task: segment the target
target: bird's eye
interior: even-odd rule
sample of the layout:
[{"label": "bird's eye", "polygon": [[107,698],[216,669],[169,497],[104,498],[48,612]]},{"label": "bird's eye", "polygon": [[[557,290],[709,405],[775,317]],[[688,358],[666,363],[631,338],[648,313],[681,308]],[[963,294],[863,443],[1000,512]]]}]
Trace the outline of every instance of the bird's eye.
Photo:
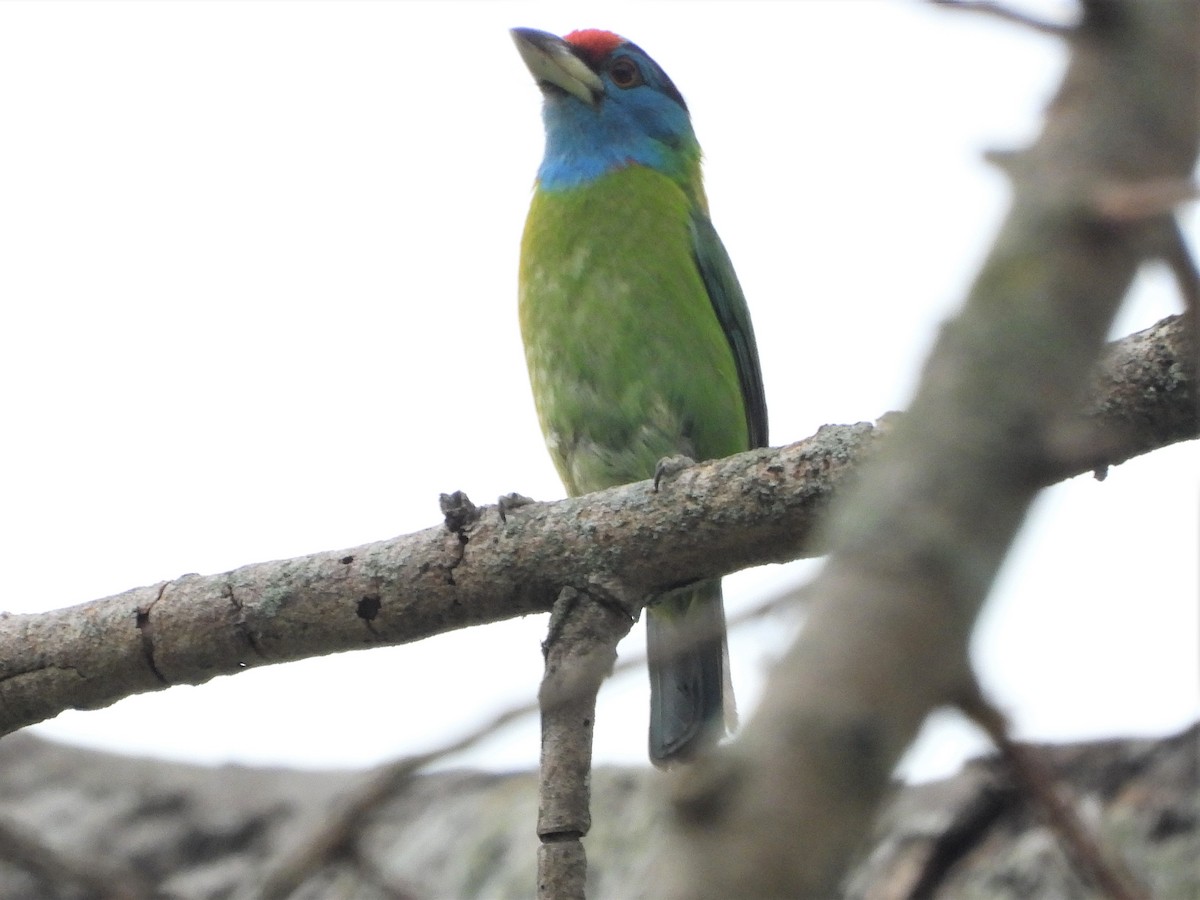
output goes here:
[{"label": "bird's eye", "polygon": [[628,57],[622,56],[614,60],[610,66],[609,73],[614,84],[619,88],[626,89],[635,87],[643,83],[642,73],[636,63]]}]

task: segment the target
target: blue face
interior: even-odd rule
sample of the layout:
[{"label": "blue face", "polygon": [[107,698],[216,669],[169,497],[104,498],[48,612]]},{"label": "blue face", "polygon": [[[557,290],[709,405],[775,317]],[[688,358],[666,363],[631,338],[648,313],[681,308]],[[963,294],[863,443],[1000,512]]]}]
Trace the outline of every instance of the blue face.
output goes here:
[{"label": "blue face", "polygon": [[544,190],[560,190],[586,183],[614,169],[637,163],[674,176],[681,176],[683,150],[693,150],[696,141],[684,99],[664,72],[637,46],[626,42],[601,62],[596,70],[604,85],[604,93],[594,106],[552,85],[543,85],[545,97],[543,116],[546,133],[545,156],[537,175]]}]

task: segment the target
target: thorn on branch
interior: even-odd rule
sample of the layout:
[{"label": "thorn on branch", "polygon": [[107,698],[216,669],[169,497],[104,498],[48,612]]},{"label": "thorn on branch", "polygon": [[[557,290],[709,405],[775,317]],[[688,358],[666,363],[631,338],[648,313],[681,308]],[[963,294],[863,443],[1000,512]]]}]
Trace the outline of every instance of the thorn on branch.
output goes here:
[{"label": "thorn on branch", "polygon": [[533,504],[535,501],[531,498],[516,492],[512,492],[499,497],[497,503],[497,509],[502,522],[507,523],[507,514],[522,507]]},{"label": "thorn on branch", "polygon": [[1045,21],[1010,8],[993,0],[931,0],[932,4],[955,10],[987,14],[1005,21],[1031,29],[1036,32],[1066,39],[1071,37],[1076,31],[1075,27]]},{"label": "thorn on branch", "polygon": [[481,516],[481,512],[463,491],[454,491],[452,494],[439,494],[439,504],[447,529],[465,540],[464,531],[471,525],[478,521]]},{"label": "thorn on branch", "polygon": [[991,148],[983,152],[983,158],[985,162],[996,167],[1003,173],[1011,177],[1022,154],[1022,151],[1008,148]]}]

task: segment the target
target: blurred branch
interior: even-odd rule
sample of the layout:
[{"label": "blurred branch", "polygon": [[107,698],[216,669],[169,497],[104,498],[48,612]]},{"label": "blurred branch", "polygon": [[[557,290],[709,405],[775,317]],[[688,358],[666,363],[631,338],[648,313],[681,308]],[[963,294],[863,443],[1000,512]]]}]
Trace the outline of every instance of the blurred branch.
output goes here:
[{"label": "blurred branch", "polygon": [[[1161,256],[1170,269],[1185,303],[1191,330],[1193,362],[1200,363],[1200,271],[1176,219],[1172,218],[1170,222]],[[1193,408],[1200,417],[1200,390],[1193,393]]]},{"label": "blurred branch", "polygon": [[379,769],[357,790],[346,797],[315,830],[302,838],[274,864],[261,883],[250,887],[240,895],[245,900],[286,900],[319,870],[341,856],[353,856],[373,813],[390,800],[402,793],[425,767],[446,757],[469,749],[514,721],[532,712],[533,706],[520,706],[507,709],[459,739],[427,753],[406,757]]},{"label": "blurred branch", "polygon": [[149,900],[154,894],[151,880],[110,855],[100,858],[91,856],[76,849],[61,849],[53,846],[31,830],[7,816],[0,818],[0,859],[30,873],[57,896],[77,896],[81,893],[97,900]]},{"label": "blurred branch", "polygon": [[1100,471],[1178,441],[1178,435],[1192,433],[1190,439],[1200,436],[1200,392],[1195,388],[1199,363],[1195,330],[1196,314],[1192,314],[1175,316],[1109,345],[1093,375],[1082,421],[1085,431],[1096,449],[1092,466],[1082,459],[1074,466],[1066,466],[1063,474],[1074,474],[1086,468]]},{"label": "blurred branch", "polygon": [[[755,451],[689,468],[658,494],[647,481],[573,499],[516,507],[502,521],[495,507],[477,508],[463,497],[447,498],[445,524],[385,541],[288,560],[254,564],[214,576],[190,575],[80,605],[32,615],[0,614],[0,734],[53,716],[66,709],[102,707],[132,694],[205,681],[252,667],[354,649],[406,643],[447,631],[549,610],[563,585],[584,591],[605,578],[641,593],[762,563],[817,556],[822,548],[813,526],[879,433],[906,419],[895,415],[882,428],[864,424],[824,427],[814,436],[782,448]],[[1176,316],[1114,344],[1098,370],[1091,400],[1079,408],[1102,450],[1065,462],[1042,480],[1062,479],[1198,436],[1196,356],[1183,322]]]},{"label": "blurred branch", "polygon": [[932,4],[955,10],[980,13],[1045,34],[1058,37],[1069,37],[1074,31],[1073,27],[1047,22],[1013,9],[993,0],[931,0]]},{"label": "blurred branch", "polygon": [[1083,823],[1076,811],[1073,799],[1063,795],[1065,788],[1057,784],[1049,763],[1035,746],[1018,743],[1012,739],[1004,715],[972,685],[968,696],[960,702],[960,709],[986,732],[1009,767],[1013,780],[1029,798],[1053,831],[1073,869],[1085,882],[1097,888],[1110,900],[1148,900],[1149,894],[1136,880],[1118,856],[1107,854]]},{"label": "blurred branch", "polygon": [[[1200,3],[1111,0],[1085,4],[1083,21],[1071,37],[1069,66],[1037,143],[1009,161],[1014,204],[958,318],[945,327],[928,360],[916,398],[840,498],[826,529],[830,556],[811,589],[811,608],[798,641],[776,668],[757,713],[728,751],[698,762],[678,784],[676,838],[666,850],[675,879],[661,895],[700,898],[739,896],[833,897],[888,787],[891,772],[930,711],[965,695],[972,679],[967,643],[993,579],[1039,488],[1068,467],[1105,454],[1081,452],[1078,409],[1103,350],[1105,334],[1142,261],[1155,255],[1164,213],[1135,221],[1104,216],[1094,201],[1097,186],[1119,181],[1135,185],[1188,179],[1197,154]],[[1195,373],[1190,349],[1166,366]],[[1195,426],[1193,397],[1176,412]]]}]

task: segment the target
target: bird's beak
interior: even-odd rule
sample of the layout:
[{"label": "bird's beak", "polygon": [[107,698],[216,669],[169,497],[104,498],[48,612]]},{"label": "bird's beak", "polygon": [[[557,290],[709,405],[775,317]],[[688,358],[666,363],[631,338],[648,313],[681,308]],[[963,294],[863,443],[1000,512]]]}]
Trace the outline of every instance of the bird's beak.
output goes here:
[{"label": "bird's beak", "polygon": [[574,52],[568,43],[556,35],[530,28],[513,28],[510,33],[523,60],[539,85],[551,84],[561,89],[594,107],[604,92],[604,85],[599,76],[581,59]]}]

